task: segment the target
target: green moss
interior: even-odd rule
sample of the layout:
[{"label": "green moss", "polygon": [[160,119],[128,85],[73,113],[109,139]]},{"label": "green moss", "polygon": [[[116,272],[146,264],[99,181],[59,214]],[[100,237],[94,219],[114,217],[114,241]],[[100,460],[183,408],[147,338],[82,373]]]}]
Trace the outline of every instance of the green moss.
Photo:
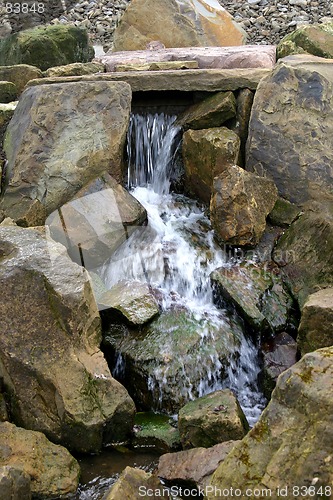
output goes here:
[{"label": "green moss", "polygon": [[270,431],[268,423],[265,419],[262,418],[262,419],[258,421],[256,425],[253,428],[250,433],[250,436],[256,440],[258,442],[262,442],[266,440],[270,433]]},{"label": "green moss", "polygon": [[167,415],[150,412],[141,412],[136,414],[135,419],[133,445],[140,448],[151,448],[159,452],[163,452],[174,451],[180,449],[180,438],[178,430],[172,425],[173,421]]},{"label": "green moss", "polygon": [[312,377],[313,367],[309,366],[302,371],[303,372],[298,373],[298,374],[304,383],[309,383],[312,381]]}]

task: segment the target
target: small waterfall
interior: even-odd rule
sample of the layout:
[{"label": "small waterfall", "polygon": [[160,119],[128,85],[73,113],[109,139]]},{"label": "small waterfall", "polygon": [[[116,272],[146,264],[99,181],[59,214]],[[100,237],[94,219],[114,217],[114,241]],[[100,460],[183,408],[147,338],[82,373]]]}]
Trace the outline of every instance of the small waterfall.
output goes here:
[{"label": "small waterfall", "polygon": [[[219,267],[232,265],[227,260],[227,256],[215,242],[209,219],[205,215],[198,203],[184,196],[170,193],[170,180],[180,142],[180,129],[172,124],[177,117],[163,114],[132,115],[128,135],[128,185],[132,193],[146,209],[148,214],[148,226],[137,230],[115,253],[102,270],[102,276],[108,288],[123,279],[142,280],[161,292],[163,310],[168,310],[176,305],[188,309],[201,326],[198,332],[203,346],[209,336],[214,346],[214,334],[229,320],[225,312],[215,306],[213,302],[213,293],[210,281],[210,272]],[[265,402],[257,387],[257,378],[259,370],[257,350],[250,339],[246,337],[240,328],[235,328],[238,338],[237,351],[234,346],[230,346],[229,363],[227,378],[221,379],[221,362],[216,352],[209,352],[209,362],[203,363],[198,359],[193,362],[202,365],[199,385],[195,388],[188,374],[185,359],[184,361],[181,391],[186,391],[188,400],[215,390],[228,387],[235,392],[251,426],[257,420],[264,406]],[[157,392],[161,402],[167,383],[166,373],[160,373],[157,365],[155,372],[155,380],[148,380],[148,389]],[[123,369],[122,360],[118,357],[116,372]]]}]

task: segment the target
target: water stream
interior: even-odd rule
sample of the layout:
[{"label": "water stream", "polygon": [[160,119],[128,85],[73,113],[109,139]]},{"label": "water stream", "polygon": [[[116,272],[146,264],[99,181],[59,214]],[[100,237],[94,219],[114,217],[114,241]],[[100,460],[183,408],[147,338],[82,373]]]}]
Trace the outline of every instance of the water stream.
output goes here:
[{"label": "water stream", "polygon": [[[147,210],[149,222],[146,228],[138,228],[101,269],[100,274],[109,289],[120,280],[140,280],[159,291],[163,311],[172,310],[175,306],[185,308],[195,317],[200,326],[197,333],[203,346],[209,336],[214,343],[214,336],[220,327],[231,321],[229,313],[215,305],[209,275],[215,269],[222,266],[228,267],[234,265],[234,261],[216,244],[210,222],[203,209],[197,202],[170,190],[170,186],[178,173],[177,156],[181,139],[180,129],[174,126],[175,116],[160,114],[136,115],[132,114],[128,134],[128,188]],[[178,391],[186,390],[188,400],[212,391],[228,387],[235,393],[251,426],[257,421],[266,402],[256,383],[259,371],[258,350],[254,343],[237,324],[237,343],[230,346],[230,360],[221,379],[221,362],[217,353],[208,352],[209,360],[200,363],[203,368],[198,385],[191,382],[185,359],[183,378]],[[90,472],[74,498],[78,500],[97,499],[114,482],[124,465],[121,457],[121,465],[114,474],[109,468],[109,460],[114,463],[115,457],[102,455],[100,460],[85,458],[82,463],[87,465]],[[168,380],[166,375],[156,367],[155,380],[148,381],[148,390],[154,390],[159,384],[160,402],[163,402],[163,393],[167,388]],[[154,462],[150,456],[145,460],[131,456],[128,465],[150,468]],[[126,368],[120,354],[112,374],[117,377]],[[199,359],[194,359],[194,365],[199,366]]]},{"label": "water stream", "polygon": [[[177,176],[177,154],[181,139],[180,128],[174,125],[176,117],[163,114],[132,114],[128,134],[128,186],[133,196],[137,198],[148,212],[148,227],[137,231],[118,250],[102,270],[102,276],[108,288],[123,279],[144,281],[160,292],[163,310],[169,310],[176,305],[188,310],[200,324],[197,334],[201,337],[201,344],[207,343],[209,336],[212,341],[220,327],[230,321],[228,314],[214,305],[210,273],[221,266],[230,267],[233,263],[216,243],[210,222],[203,209],[197,202],[170,190],[172,179]],[[208,363],[197,358],[197,370],[202,369],[199,383],[193,384],[189,370],[184,366],[183,382],[179,385],[179,391],[187,391],[187,399],[192,399],[212,391],[227,387],[235,392],[251,426],[256,422],[266,402],[257,386],[257,378],[260,370],[257,349],[252,340],[241,331],[238,322],[235,331],[238,343],[230,346],[229,362],[224,379],[221,379],[221,361],[217,352],[210,350]],[[152,391],[158,383],[161,402],[163,399],[163,391],[169,382],[166,373],[156,368],[155,379],[148,382]],[[118,357],[118,370],[124,369]],[[157,405],[154,409],[162,409]]]}]

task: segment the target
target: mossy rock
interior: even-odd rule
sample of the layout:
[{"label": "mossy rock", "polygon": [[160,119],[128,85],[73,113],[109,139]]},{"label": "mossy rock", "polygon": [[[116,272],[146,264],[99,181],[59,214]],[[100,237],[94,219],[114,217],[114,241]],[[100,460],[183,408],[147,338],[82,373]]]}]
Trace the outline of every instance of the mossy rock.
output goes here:
[{"label": "mossy rock", "polygon": [[283,38],[277,47],[277,59],[282,58],[293,54],[308,53],[319,57],[328,58],[333,58],[333,22],[326,23],[302,26]]},{"label": "mossy rock", "polygon": [[9,103],[13,101],[17,98],[17,90],[16,86],[12,82],[4,81],[0,81],[0,103]]},{"label": "mossy rock", "polygon": [[272,210],[268,216],[270,223],[281,227],[288,227],[297,217],[301,210],[294,204],[284,199],[279,197],[276,202]]},{"label": "mossy rock", "polygon": [[93,46],[89,44],[88,34],[85,29],[67,25],[56,25],[52,26],[40,26],[19,32],[9,36],[0,42],[0,66],[22,64],[27,64],[35,66],[44,71],[51,67],[69,64],[76,62],[88,62],[92,60],[94,56],[94,51]]},{"label": "mossy rock", "polygon": [[140,412],[136,414],[134,429],[134,437],[131,444],[138,450],[147,451],[147,448],[160,453],[169,453],[181,449],[181,446],[179,432],[177,426],[172,425],[172,419],[167,415],[151,412]]}]

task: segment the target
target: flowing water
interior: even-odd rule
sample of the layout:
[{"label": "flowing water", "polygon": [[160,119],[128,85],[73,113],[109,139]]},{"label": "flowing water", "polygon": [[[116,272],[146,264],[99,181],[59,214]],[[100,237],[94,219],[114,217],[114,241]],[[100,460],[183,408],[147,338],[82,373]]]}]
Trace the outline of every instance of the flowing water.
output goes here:
[{"label": "flowing water", "polygon": [[[170,310],[176,305],[185,308],[193,314],[201,326],[197,332],[203,343],[220,325],[230,321],[227,312],[215,306],[209,275],[215,268],[234,265],[234,261],[216,244],[210,222],[203,209],[198,203],[182,195],[170,192],[170,185],[178,175],[177,156],[181,139],[180,130],[174,124],[175,116],[159,114],[132,115],[128,135],[128,188],[148,211],[148,227],[138,228],[103,267],[100,272],[108,288],[123,279],[144,281],[151,287],[159,290],[163,310]],[[238,333],[237,352],[230,346],[230,357],[225,376],[221,380],[221,362],[217,354],[210,353],[210,359],[201,375],[199,384],[194,388],[187,371],[186,363],[184,360],[184,375],[181,390],[186,389],[188,400],[212,391],[228,387],[236,394],[251,427],[257,420],[266,402],[257,385],[257,378],[260,370],[256,345],[241,329]],[[125,467],[126,457],[120,459],[120,467],[115,472],[109,464],[119,461],[111,452],[110,457],[102,455],[101,459],[85,459],[82,463],[90,472],[74,498],[79,500],[96,499],[115,481],[120,471]],[[162,402],[167,383],[165,375],[156,367],[156,379],[148,381],[148,390],[153,390],[158,383]],[[154,463],[150,455],[147,459],[133,456],[127,464],[150,469]],[[126,369],[120,354],[113,371],[114,377]]]},{"label": "flowing water", "polygon": [[[233,264],[222,249],[214,242],[214,234],[210,226],[210,222],[202,207],[195,201],[170,191],[170,184],[177,175],[177,155],[181,138],[180,129],[173,124],[177,117],[163,114],[132,114],[128,134],[128,186],[133,196],[137,198],[146,209],[148,214],[148,227],[137,231],[120,248],[103,268],[102,275],[108,289],[122,279],[146,281],[150,287],[160,291],[163,310],[168,310],[176,304],[188,310],[196,319],[201,326],[198,331],[203,343],[218,330],[219,325],[230,321],[226,312],[216,307],[213,301],[213,292],[210,280],[210,273],[218,267],[228,267]],[[257,350],[253,342],[238,328],[236,332],[237,340],[236,344],[230,346],[230,356],[226,377],[221,380],[221,362],[217,352],[210,352],[210,363],[201,363],[200,381],[194,388],[189,373],[184,365],[183,388],[180,383],[179,391],[186,390],[188,400],[215,390],[228,387],[235,392],[251,426],[256,422],[266,402],[257,386],[257,378],[260,371]],[[148,385],[152,391],[158,383],[161,401],[163,401],[163,391],[168,382],[166,375],[157,367],[155,372],[156,380],[150,380]],[[116,372],[124,369],[119,356]],[[154,408],[162,409],[158,405]]]}]

